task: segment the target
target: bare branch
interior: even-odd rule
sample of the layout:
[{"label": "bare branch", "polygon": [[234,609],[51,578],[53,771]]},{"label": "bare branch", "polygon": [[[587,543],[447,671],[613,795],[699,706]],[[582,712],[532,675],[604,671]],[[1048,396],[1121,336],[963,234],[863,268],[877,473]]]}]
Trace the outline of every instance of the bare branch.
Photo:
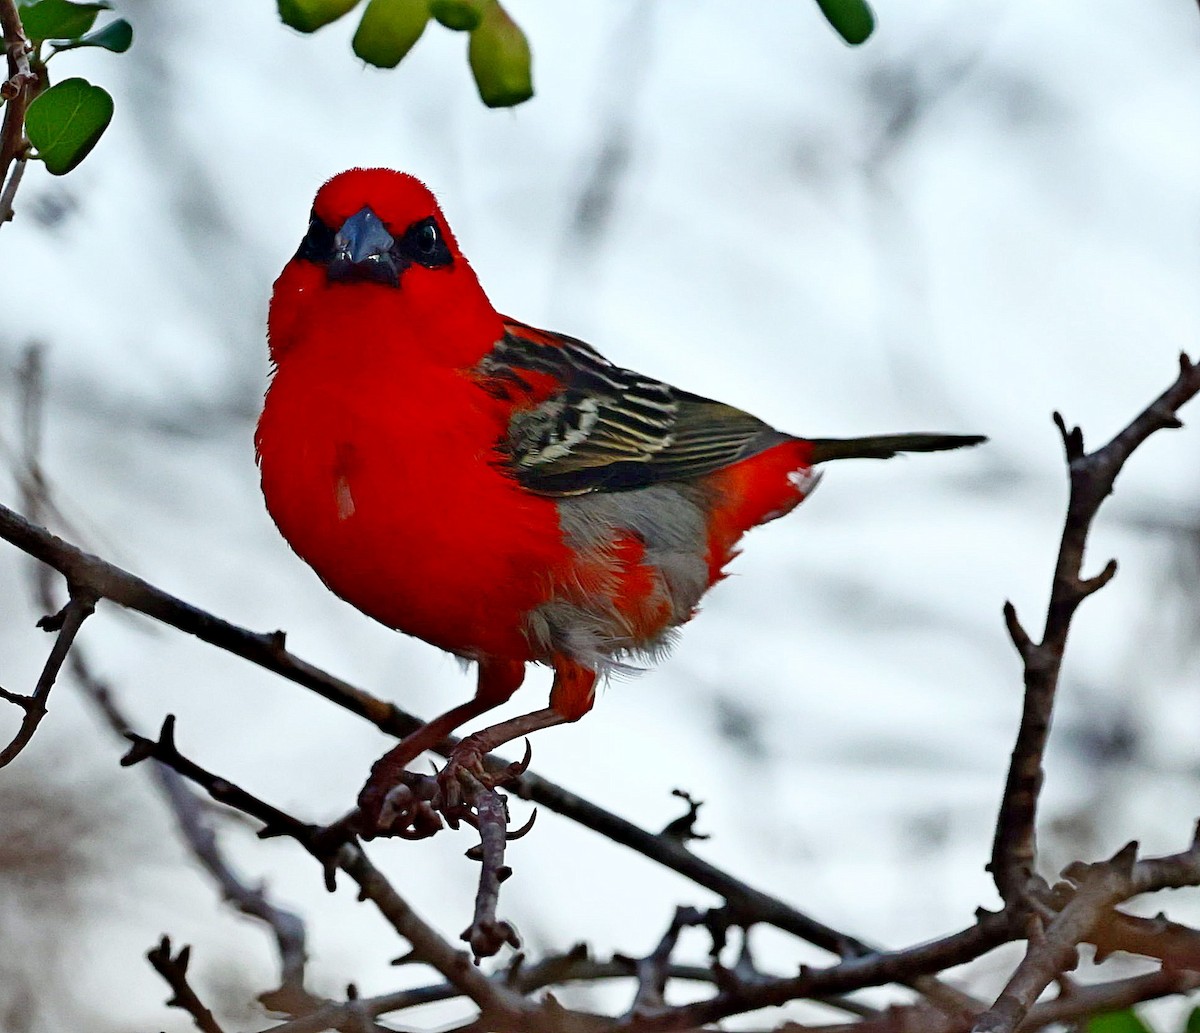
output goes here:
[{"label": "bare branch", "polygon": [[1073,897],[1039,937],[1031,941],[1025,957],[994,1004],[972,1027],[972,1033],[1014,1033],[1044,989],[1060,974],[1076,967],[1078,946],[1105,911],[1129,896],[1136,845],[1131,843],[1106,863],[1090,866]]},{"label": "bare branch", "polygon": [[781,1005],[793,1000],[843,993],[889,983],[911,984],[921,976],[939,972],[974,959],[1020,934],[1010,927],[1013,919],[1009,913],[980,912],[978,923],[964,932],[902,950],[854,958],[826,968],[802,967],[798,976],[786,979],[769,979],[753,984],[740,984],[709,999],[664,1010],[652,1015],[622,1020],[613,1029],[641,1033],[662,1030],[691,1030],[735,1014]]},{"label": "bare branch", "polygon": [[451,984],[477,1004],[482,1014],[507,1025],[524,1022],[515,1029],[537,1029],[538,1007],[504,987],[491,982],[477,970],[465,953],[454,948],[419,916],[369,860],[360,846],[343,842],[332,856],[318,826],[306,824],[187,759],[175,748],[172,717],[167,719],[157,741],[130,734],[133,746],[122,762],[127,766],[152,757],[204,788],[214,799],[252,815],[265,824],[260,836],[286,835],[302,845],[326,866],[328,884],[332,887],[332,871],[343,870],[359,887],[359,899],[369,900],[396,931],[410,943],[414,958],[436,969]]},{"label": "bare branch", "polygon": [[650,955],[633,962],[637,977],[637,988],[635,997],[627,1013],[627,1018],[634,1019],[659,1011],[665,1006],[664,994],[669,976],[670,959],[682,930],[686,927],[703,923],[705,916],[694,908],[686,907],[677,907],[671,922],[659,943]]},{"label": "bare branch", "polygon": [[1200,931],[1170,920],[1162,913],[1152,918],[1129,915],[1115,910],[1104,916],[1093,928],[1087,939],[1095,946],[1095,961],[1102,963],[1109,955],[1118,951],[1157,959],[1168,969],[1200,972]]},{"label": "bare branch", "polygon": [[1200,986],[1200,972],[1163,970],[1145,975],[1088,986],[1076,987],[1070,995],[1037,1004],[1019,1028],[1022,1033],[1028,1033],[1054,1023],[1068,1023],[1101,1013],[1121,1010],[1148,1000],[1190,992]]},{"label": "bare branch", "polygon": [[1185,355],[1181,355],[1177,380],[1106,445],[1092,453],[1086,453],[1080,428],[1069,429],[1059,413],[1053,415],[1062,438],[1070,475],[1070,495],[1041,643],[1034,644],[1018,623],[1011,603],[1005,609],[1006,624],[1024,664],[1025,699],[1021,722],[997,821],[990,868],[1001,896],[1009,903],[1029,891],[1045,888],[1035,880],[1037,807],[1043,779],[1042,765],[1065,646],[1072,619],[1081,601],[1108,583],[1117,571],[1113,560],[1095,578],[1083,579],[1081,573],[1087,536],[1098,511],[1130,454],[1155,431],[1181,426],[1175,412],[1200,391],[1200,369]]},{"label": "bare branch", "polygon": [[1130,843],[1108,861],[1090,865],[1076,864],[1069,866],[1063,875],[1077,884],[1077,889],[1037,941],[1031,940],[1025,956],[996,1002],[972,1027],[972,1033],[1012,1033],[1020,1027],[1042,992],[1056,977],[1075,966],[1078,947],[1117,903],[1139,894],[1165,888],[1200,885],[1200,842],[1194,842],[1188,850],[1172,856],[1136,861],[1137,843]]}]

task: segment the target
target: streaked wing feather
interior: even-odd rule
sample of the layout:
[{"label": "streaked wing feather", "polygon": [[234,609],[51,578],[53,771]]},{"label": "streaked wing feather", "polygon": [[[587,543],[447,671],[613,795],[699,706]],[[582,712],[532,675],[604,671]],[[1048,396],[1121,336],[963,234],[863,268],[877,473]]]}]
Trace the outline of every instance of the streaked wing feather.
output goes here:
[{"label": "streaked wing feather", "polygon": [[550,375],[560,386],[536,404],[516,409],[501,447],[517,480],[530,491],[555,496],[600,491],[627,490],[663,481],[693,479],[736,462],[790,438],[754,417],[731,406],[679,390],[641,374],[615,366],[583,341],[537,329],[509,320],[506,335],[476,369],[478,374],[491,384],[527,384],[521,373]]}]

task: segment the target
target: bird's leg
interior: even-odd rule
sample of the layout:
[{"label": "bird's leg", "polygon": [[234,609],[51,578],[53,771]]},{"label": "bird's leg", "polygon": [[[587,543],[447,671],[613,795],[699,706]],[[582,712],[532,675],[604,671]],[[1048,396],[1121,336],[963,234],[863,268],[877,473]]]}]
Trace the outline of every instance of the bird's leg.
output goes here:
[{"label": "bird's leg", "polygon": [[480,660],[477,690],[473,699],[450,710],[428,722],[404,738],[373,765],[371,773],[358,798],[358,805],[365,819],[365,830],[375,831],[385,797],[402,779],[406,766],[427,750],[436,746],[462,724],[506,702],[523,682],[525,667],[524,662],[501,660]]},{"label": "bird's leg", "polygon": [[[438,777],[445,807],[452,809],[460,798],[457,785],[460,773],[466,772],[486,785],[493,786],[504,783],[505,775],[498,779],[485,774],[482,761],[486,755],[506,743],[542,729],[578,720],[594,705],[596,672],[566,658],[555,658],[555,678],[551,690],[549,707],[489,726],[462,739],[452,752],[445,767]],[[525,764],[515,765],[512,776],[524,770]]]}]

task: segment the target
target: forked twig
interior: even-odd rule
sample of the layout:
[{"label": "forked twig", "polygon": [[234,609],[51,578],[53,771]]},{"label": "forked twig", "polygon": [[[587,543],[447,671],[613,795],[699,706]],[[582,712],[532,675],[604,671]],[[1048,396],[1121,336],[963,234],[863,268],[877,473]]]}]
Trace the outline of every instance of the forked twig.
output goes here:
[{"label": "forked twig", "polygon": [[204,1033],[224,1033],[223,1029],[192,988],[187,978],[191,949],[187,944],[173,958],[171,941],[168,936],[163,936],[158,946],[148,951],[146,957],[171,988],[173,995],[167,1002],[168,1007],[175,1007],[186,1011],[192,1018],[197,1028]]},{"label": "forked twig", "polygon": [[27,696],[0,689],[0,698],[21,708],[25,713],[15,736],[0,752],[0,768],[7,766],[21,753],[31,740],[47,711],[48,698],[83,622],[94,612],[95,599],[84,590],[74,590],[68,603],[59,613],[41,619],[37,625],[47,631],[57,631],[57,636],[33,692]]}]

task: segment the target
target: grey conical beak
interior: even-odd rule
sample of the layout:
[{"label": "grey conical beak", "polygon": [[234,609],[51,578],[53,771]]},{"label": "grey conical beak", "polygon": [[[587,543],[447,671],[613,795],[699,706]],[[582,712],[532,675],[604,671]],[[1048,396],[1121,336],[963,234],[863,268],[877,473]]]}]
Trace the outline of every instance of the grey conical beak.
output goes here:
[{"label": "grey conical beak", "polygon": [[342,281],[366,279],[395,286],[399,284],[399,266],[393,251],[396,242],[383,223],[369,207],[365,207],[345,221],[334,237],[333,255],[326,266],[329,280]]}]

